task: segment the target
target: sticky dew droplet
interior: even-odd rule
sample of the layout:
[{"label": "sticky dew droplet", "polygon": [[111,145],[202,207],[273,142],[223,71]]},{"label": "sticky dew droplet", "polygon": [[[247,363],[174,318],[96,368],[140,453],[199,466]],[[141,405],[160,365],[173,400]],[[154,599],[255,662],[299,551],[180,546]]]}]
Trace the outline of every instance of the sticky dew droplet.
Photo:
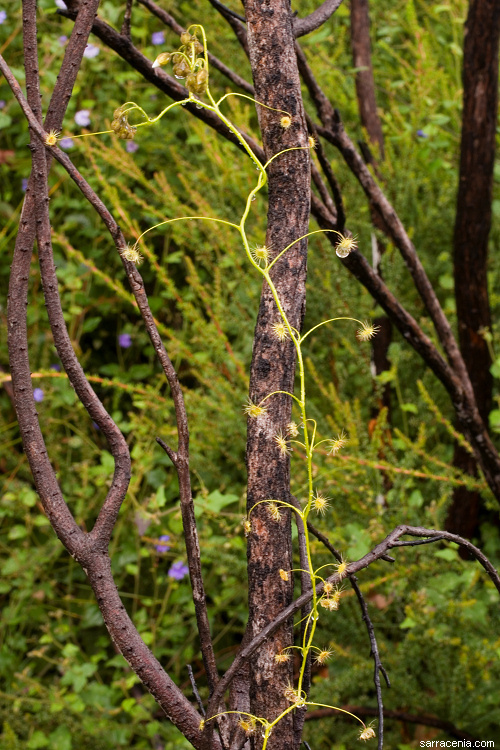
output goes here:
[{"label": "sticky dew droplet", "polygon": [[336,249],[336,253],[339,258],[345,258],[350,254],[351,250],[350,248],[344,247],[340,244]]}]

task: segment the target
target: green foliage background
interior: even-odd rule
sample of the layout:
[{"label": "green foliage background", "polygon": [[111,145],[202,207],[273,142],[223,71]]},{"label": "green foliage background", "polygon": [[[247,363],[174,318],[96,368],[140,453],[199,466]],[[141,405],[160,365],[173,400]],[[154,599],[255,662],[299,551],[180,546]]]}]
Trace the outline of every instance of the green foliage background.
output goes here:
[{"label": "green foliage background", "polygon": [[[7,390],[1,389],[0,607],[0,748],[56,748],[60,750],[165,747],[169,749],[189,747],[155,707],[112,646],[84,575],[55,538],[37,500]],[[113,537],[111,552],[117,584],[141,634],[177,682],[189,693],[186,663],[191,663],[206,694],[188,581],[169,578],[170,564],[185,558],[176,482],[171,463],[155,442],[156,435],[175,444],[174,414],[168,391],[128,289],[120,261],[102,224],[57,163],[50,176],[54,248],[62,299],[73,344],[98,393],[129,441],[133,460],[133,479]],[[241,522],[245,506],[245,420],[242,412],[260,290],[229,227],[187,221],[150,233],[142,271],[163,338],[183,384],[191,425],[192,469],[210,614],[220,668],[226,669],[242,635],[246,618],[246,554]],[[333,436],[344,429],[351,440],[341,456],[317,459],[315,482],[332,500],[328,514],[317,522],[349,559],[357,559],[399,523],[441,527],[454,485],[465,482],[479,490],[491,511],[499,509],[482,479],[465,478],[451,467],[454,441],[450,403],[442,387],[396,333],[390,348],[391,370],[377,381],[371,376],[369,345],[356,341],[353,325],[344,322],[315,331],[308,343],[309,395],[322,434]],[[387,192],[414,241],[451,320],[455,321],[451,251],[461,109],[461,43],[466,7],[465,1],[381,0],[371,8],[374,74],[388,152],[382,170]],[[498,597],[480,568],[460,560],[454,548],[433,546],[399,551],[393,567],[381,561],[360,576],[393,688],[385,691],[385,707],[436,716],[487,740],[496,737],[500,723]],[[131,240],[154,223],[187,213],[233,219],[239,216],[256,174],[246,157],[179,108],[155,127],[140,129],[135,154],[108,136],[74,141],[70,155],[113,212]],[[52,461],[71,509],[83,528],[90,528],[106,492],[113,464],[104,442],[63,375],[50,367],[58,364],[43,305],[36,263],[31,272],[32,302],[28,311],[33,384],[45,393],[38,410]],[[329,666],[316,669],[311,699],[326,703],[376,706],[369,646],[357,604],[349,590],[336,613],[325,613],[320,628],[323,643],[336,649]],[[79,134],[74,113],[89,108],[92,130],[106,130],[115,107],[132,98],[154,114],[163,107],[163,96],[99,43],[99,56],[84,60],[66,118],[64,135]],[[1,201],[0,288],[6,291],[10,259],[23,198],[22,179],[29,176],[28,130],[5,82],[0,81]],[[362,138],[355,95],[346,5],[322,28],[301,40],[310,62],[353,137]],[[381,312],[339,263],[326,239],[317,234],[311,241],[306,328],[337,314],[369,319]],[[162,5],[184,23],[203,22],[213,52],[249,78],[249,66],[228,28],[206,4],[167,1]],[[64,52],[59,37],[71,33],[72,24],[56,14],[53,0],[39,0],[43,98],[46,105]],[[346,202],[349,228],[359,236],[359,246],[369,254],[372,228],[364,196],[335,150],[326,147]],[[432,338],[433,331],[396,250],[389,245],[383,259],[384,278]],[[314,749],[356,747],[356,728],[342,719],[307,722],[304,736]],[[7,20],[0,27],[0,46],[18,79],[23,81],[20,2],[9,3]],[[387,747],[405,750],[428,738],[450,738],[437,730],[387,721]],[[150,43],[160,24],[138,6],[133,15],[133,42],[152,60],[160,49]],[[497,181],[491,242],[491,298],[494,320],[500,301],[497,291],[500,199]],[[233,121],[258,138],[256,111],[249,102],[230,98],[226,106]],[[490,522],[482,528],[482,547],[497,566],[500,554],[499,528]],[[266,204],[258,197],[251,222],[256,244],[264,240]],[[119,30],[125,4],[103,0],[100,15]],[[7,374],[5,291],[0,301],[0,365]],[[292,457],[295,495],[300,496],[306,480],[298,451]],[[387,381],[392,393],[391,416],[377,410],[378,396]],[[158,536],[169,534],[171,550],[157,553]],[[212,88],[229,91],[226,80],[213,71]],[[131,334],[131,347],[119,347],[119,334]],[[176,36],[166,29],[167,49],[177,46]],[[317,565],[331,561],[317,544]],[[492,412],[492,429],[499,431],[500,410]]]}]

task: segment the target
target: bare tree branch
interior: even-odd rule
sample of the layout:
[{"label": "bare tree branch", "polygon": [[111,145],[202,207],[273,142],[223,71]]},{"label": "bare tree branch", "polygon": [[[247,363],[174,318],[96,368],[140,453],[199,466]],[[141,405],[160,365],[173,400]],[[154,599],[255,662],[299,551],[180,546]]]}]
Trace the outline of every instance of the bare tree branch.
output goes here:
[{"label": "bare tree branch", "polygon": [[366,129],[370,142],[378,148],[380,160],[384,158],[384,143],[381,122],[378,115],[375,94],[375,88],[371,58],[370,24],[368,0],[351,0],[351,42],[354,66],[356,70],[356,91],[362,125]]},{"label": "bare tree branch", "polygon": [[324,0],[324,2],[314,11],[309,15],[303,18],[294,18],[293,31],[296,38],[303,36],[315,30],[324,24],[335,12],[341,4],[343,0]]},{"label": "bare tree branch", "polygon": [[[21,406],[18,417],[25,444],[28,433],[42,446],[34,457],[34,474],[42,501],[56,532],[70,552],[81,564],[89,578],[112,638],[145,684],[177,726],[196,744],[201,741],[199,726],[200,719],[143,642],[125,611],[113,581],[106,549],[116,514],[126,489],[127,477],[119,481],[119,487],[113,484],[94,528],[90,534],[84,535],[76,525],[62,497],[49,462],[43,458],[46,453],[39,427],[33,399],[20,399],[32,405],[25,417]],[[51,262],[50,226],[46,207],[48,203],[44,143],[46,135],[41,125],[36,119],[4,61],[0,57],[0,67],[12,88],[40,142],[32,145],[35,173],[36,221],[45,291],[48,296],[49,317],[60,356],[77,391],[90,413],[109,435],[110,441],[123,439],[116,435],[97,399],[87,388],[85,379],[74,356],[61,315],[57,294],[57,282]],[[9,298],[11,324],[12,371],[14,390],[18,387],[20,378],[30,379],[29,364],[24,354],[27,350],[27,337],[24,307],[27,291],[27,275],[19,275],[14,270]],[[27,65],[34,72],[36,68],[36,39],[31,32],[30,22],[34,16],[34,4],[24,15],[26,25]],[[128,455],[117,455],[117,449],[113,450],[117,466],[116,475],[124,476],[127,472]],[[36,107],[39,94],[36,86],[28,91]],[[180,444],[187,443],[187,422],[184,430],[179,432]],[[61,161],[72,167],[70,160],[55,148]],[[16,358],[19,340],[22,360],[19,364]],[[26,251],[19,259],[23,262],[31,256]],[[74,174],[80,187],[84,181],[78,174]],[[78,18],[74,33],[79,36]],[[19,306],[24,313],[18,321]],[[29,445],[25,450],[30,457]],[[126,243],[122,237],[122,250]]]},{"label": "bare tree branch", "polygon": [[[434,324],[437,333],[450,364],[443,368],[444,361],[430,340],[416,327],[416,323],[390,292],[359,252],[355,252],[343,260],[344,265],[358,278],[382,307],[405,337],[436,373],[445,385],[452,399],[461,430],[473,447],[475,456],[493,493],[500,499],[500,459],[478,410],[469,376],[451,329],[414,247],[393,208],[384,195],[346,133],[339,116],[319,86],[303,54],[298,54],[298,61],[301,74],[313,99],[323,125],[316,128],[320,135],[337,147],[363,188],[368,198],[381,217],[392,241],[400,251],[409,269],[417,289]],[[317,211],[318,203],[312,200],[312,208],[322,227],[326,228],[327,220]]]},{"label": "bare tree branch", "polygon": [[126,8],[125,11],[124,18],[120,34],[130,39],[131,39],[131,22],[132,8],[134,0],[127,0]]}]

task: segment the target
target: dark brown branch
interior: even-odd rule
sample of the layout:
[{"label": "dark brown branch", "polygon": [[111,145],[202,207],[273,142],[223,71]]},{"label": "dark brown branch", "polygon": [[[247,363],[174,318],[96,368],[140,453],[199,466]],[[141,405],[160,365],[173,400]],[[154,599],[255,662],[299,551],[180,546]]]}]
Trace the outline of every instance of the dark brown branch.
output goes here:
[{"label": "dark brown branch", "polygon": [[[389,719],[393,719],[405,723],[410,723],[442,729],[450,736],[460,740],[468,740],[473,742],[477,739],[467,732],[459,729],[450,722],[430,716],[422,715],[415,715],[402,711],[384,709],[384,716]],[[307,712],[306,717],[306,721],[332,717],[342,720],[349,719],[345,715],[334,709],[324,708]],[[349,705],[341,705],[340,708],[361,717],[378,716],[377,709],[365,706]]]},{"label": "dark brown branch", "polygon": [[210,3],[217,8],[224,14],[232,17],[238,20],[242,23],[246,23],[245,17],[239,14],[233,10],[226,6],[218,0],[213,0],[215,1]]},{"label": "dark brown branch", "polygon": [[324,2],[314,11],[309,15],[303,18],[294,18],[293,31],[296,38],[303,36],[315,30],[325,23],[336,11],[341,4],[343,0],[324,0]]},{"label": "dark brown branch", "polygon": [[464,91],[458,195],[454,239],[454,277],[460,347],[469,371],[479,410],[483,419],[487,421],[491,405],[492,376],[490,372],[491,359],[487,344],[480,330],[491,326],[487,278],[488,238],[490,230],[498,102],[499,50],[500,26],[500,4],[495,0],[471,0],[465,28],[463,79]]},{"label": "dark brown branch", "polygon": [[356,70],[355,80],[358,105],[362,124],[366,131],[370,142],[378,147],[379,156],[382,161],[384,157],[384,144],[381,123],[377,110],[374,79],[371,58],[370,25],[368,0],[351,0],[350,12],[351,16],[351,44],[353,56],[353,63]]},{"label": "dark brown branch", "polygon": [[[420,527],[401,525],[393,530],[381,543],[359,560],[348,565],[347,570],[347,576],[352,575],[368,567],[378,560],[383,558],[396,544],[401,536],[408,535],[449,541],[465,547],[470,553],[484,568],[500,594],[500,577],[497,571],[485,555],[468,540],[451,533]],[[252,654],[279,627],[311,600],[312,594],[308,592],[299,597],[284,610],[280,614],[274,621],[270,623],[238,653],[232,664],[221,679],[209,703],[207,713],[209,717],[215,713],[216,708],[238,669]],[[334,585],[340,583],[341,579],[337,573],[326,579]],[[322,595],[324,584],[320,583],[315,589],[318,596]]]},{"label": "dark brown branch", "polygon": [[206,713],[197,687],[193,672],[191,665],[187,664],[187,669],[194,697],[198,705],[201,715],[205,718]]},{"label": "dark brown branch", "polygon": [[[390,292],[360,253],[354,252],[342,262],[363,284],[386,312],[405,337],[444,383],[452,399],[461,430],[473,447],[475,456],[494,495],[500,499],[500,458],[478,411],[470,379],[451,329],[413,246],[393,208],[387,200],[344,130],[339,116],[319,86],[303,54],[297,54],[300,71],[325,127],[317,127],[318,133],[338,148],[365,191],[368,198],[382,218],[393,243],[399,248],[411,273],[417,288],[431,317],[449,361],[448,366],[432,343],[420,330],[413,319]],[[327,228],[328,221],[313,195],[312,210],[323,228]],[[333,235],[328,238],[333,242]]]},{"label": "dark brown branch", "polygon": [[[498,103],[499,44],[500,30],[500,4],[494,0],[479,0],[470,3],[464,32],[463,79],[463,109],[457,206],[453,239],[454,286],[460,347],[471,381],[479,411],[483,420],[487,425],[492,399],[493,378],[490,371],[491,361],[489,346],[483,334],[491,328],[491,316],[488,285],[488,241],[492,218],[493,176]],[[481,500],[479,494],[463,488],[455,488],[446,521],[446,528],[469,538],[477,535],[480,519]],[[453,465],[473,475],[477,473],[475,462],[460,446],[455,446]]]},{"label": "dark brown branch", "polygon": [[469,400],[470,393],[464,392],[463,384],[455,372],[446,362],[433,344],[420,328],[412,316],[407,312],[374,271],[361,253],[355,251],[341,261],[365,287],[381,306],[404,337],[443,383],[451,398],[461,430],[473,448],[476,459],[484,474],[489,486],[496,497],[500,497],[500,459],[477,409],[474,399]]},{"label": "dark brown branch", "polygon": [[211,4],[221,15],[232,29],[235,35],[247,56],[249,56],[249,52],[247,36],[247,31],[244,24],[244,19],[233,12],[218,0],[208,0]]},{"label": "dark brown branch", "polygon": [[[39,473],[43,473],[43,464],[45,464],[44,484],[36,483],[42,498],[45,502],[47,513],[58,535],[69,550],[81,563],[93,583],[94,591],[102,609],[104,618],[114,641],[124,647],[127,645],[121,634],[116,631],[122,627],[123,617],[122,606],[114,610],[109,606],[115,589],[113,581],[108,581],[103,573],[93,577],[96,567],[102,564],[97,561],[108,557],[103,546],[103,539],[99,525],[99,519],[91,534],[85,539],[83,534],[76,526],[62,497],[50,467],[43,444],[43,439],[40,434],[40,441],[43,449],[37,451],[38,455],[36,460],[37,466],[33,465],[35,480]],[[186,706],[182,707],[182,703],[185,699],[168,676],[163,671],[158,663],[137,634],[137,638],[133,637],[133,641],[138,639],[134,653],[139,657],[128,661],[158,700],[160,704],[182,731],[183,725],[194,739],[199,739],[198,717],[196,715],[194,725],[193,718]],[[4,74],[9,82],[25,113],[32,128],[43,143],[45,135],[43,129],[35,119],[17,84],[10,73],[4,61],[0,57],[0,65]],[[163,673],[157,684],[153,684],[148,675],[149,665],[153,665],[154,670],[160,669]],[[67,168],[72,166],[68,157],[57,149],[52,149]],[[26,288],[23,296],[13,282],[14,295],[16,301],[21,301],[21,309],[26,295]],[[186,427],[179,430],[180,445],[187,446],[187,420]],[[103,523],[107,533],[112,524],[112,519],[107,512]],[[169,694],[174,696],[173,702],[167,704],[158,692],[163,692],[164,696]],[[80,175],[74,170],[72,175],[81,188],[84,182]],[[47,495],[45,486],[51,482],[55,483],[56,490]],[[95,549],[94,542],[99,542],[100,555],[91,554]],[[44,170],[38,169],[38,176],[41,180],[46,179]],[[42,243],[47,243],[46,225],[42,237]],[[103,587],[108,589],[111,593],[106,597],[102,596]],[[185,467],[186,462],[181,461],[181,473],[186,474]],[[38,422],[34,428],[30,425],[31,433],[36,433],[36,427],[39,433]],[[16,367],[14,363],[12,370],[14,381],[16,378]],[[45,154],[40,145],[43,161],[43,167],[45,164]],[[127,264],[131,273],[136,269],[131,264]],[[207,638],[205,637],[202,642],[207,651]],[[53,282],[47,275],[46,280],[49,286]],[[21,279],[27,287],[27,275]],[[79,34],[78,23],[75,27],[75,34]],[[195,598],[200,604],[200,597],[195,593]],[[158,354],[158,342],[161,346],[158,335],[156,350]],[[125,249],[125,242],[123,237],[121,247]],[[41,193],[43,203],[45,196],[42,188]],[[208,635],[208,648],[211,648],[211,643]],[[44,222],[44,218],[39,216],[40,223]],[[116,507],[116,497],[113,502],[114,510]],[[24,339],[27,344],[26,333],[24,329]],[[14,273],[12,278],[17,280],[17,275]],[[211,666],[209,662],[207,670],[208,674]],[[105,211],[103,204],[99,202],[101,208]],[[124,624],[123,630],[130,630]],[[29,381],[29,362],[27,369]],[[19,417],[21,428],[23,420]],[[31,395],[31,384],[28,389]],[[208,630],[208,618],[206,618],[207,628]],[[171,389],[175,390],[171,382]],[[116,598],[120,598],[115,591]],[[115,221],[115,229],[118,229]],[[14,318],[14,324],[18,322]],[[55,321],[57,327],[59,321]],[[29,404],[29,400],[23,399]],[[129,628],[133,628],[132,622]],[[190,726],[185,725],[187,721]],[[107,508],[106,503],[103,509]],[[184,487],[186,482],[184,478]],[[24,347],[24,351],[28,350]]]},{"label": "dark brown branch", "polygon": [[[31,257],[35,233],[34,210],[34,180],[30,176],[16,240],[11,268],[8,298],[8,335],[9,357],[16,410],[25,452],[33,474],[36,488],[44,504],[44,509],[58,536],[69,551],[77,549],[84,539],[84,534],[77,525],[64,500],[48,457],[40,426],[33,396],[29,358],[26,312],[28,301],[28,283]],[[37,114],[32,114],[33,122],[40,127],[41,119],[40,94],[38,80],[38,67],[36,53],[36,3],[31,6],[25,5],[23,15],[27,65],[26,80],[28,94]],[[2,59],[4,76],[7,67]],[[20,88],[16,82],[18,93],[22,96]],[[36,54],[33,58],[32,48]]]},{"label": "dark brown branch", "polygon": [[318,187],[322,199],[325,206],[330,209],[332,215],[336,217],[335,222],[335,227],[341,234],[344,231],[346,218],[341,191],[337,180],[335,176],[317,133],[316,129],[312,121],[308,116],[308,127],[316,142],[315,151],[331,192],[333,199],[333,206],[332,200],[325,186],[323,184],[323,190]]},{"label": "dark brown branch", "polygon": [[388,230],[390,239],[399,250],[413,279],[415,285],[434,324],[438,336],[452,367],[460,378],[464,390],[468,391],[469,397],[473,395],[468,375],[450,326],[415,249],[395,211],[374,179],[363,159],[347,135],[337,113],[332,122],[331,129],[318,127],[319,134],[337,147],[362,187],[371,203],[381,215]]},{"label": "dark brown branch", "polygon": [[121,35],[131,40],[131,20],[133,1],[135,0],[127,0],[126,8],[125,11],[124,18],[121,30]]},{"label": "dark brown branch", "polygon": [[[73,350],[61,307],[52,250],[50,221],[48,208],[49,204],[46,154],[42,144],[31,140],[32,159],[32,176],[34,200],[36,234],[43,290],[50,326],[57,352],[72,385],[91,418],[99,425],[108,442],[115,464],[114,475],[106,498],[94,528],[102,531],[91,540],[99,542],[101,551],[107,549],[113,527],[127,490],[130,478],[130,457],[127,444],[121,432],[106,411],[89,384]],[[23,10],[26,78],[28,95],[32,106],[31,127],[41,130],[41,97],[39,86],[38,53],[36,34],[36,4],[31,0],[23,0]],[[98,5],[93,2],[87,3],[93,16]],[[88,19],[85,18],[88,35],[89,31]],[[40,112],[38,121],[33,112]],[[47,467],[46,472],[54,473]]]},{"label": "dark brown branch", "polygon": [[363,159],[347,135],[339,116],[319,86],[308,64],[304,54],[297,55],[300,71],[313,100],[323,125],[317,127],[318,133],[338,149],[365,192],[370,202],[382,217],[391,240],[399,250],[411,274],[417,289],[434,324],[437,333],[452,367],[459,377],[470,403],[474,403],[472,387],[462,358],[450,326],[415,249],[394,209],[374,179]]},{"label": "dark brown branch", "polygon": [[[169,713],[174,721],[189,733],[194,743],[200,739],[198,716],[143,643],[125,611],[113,582],[108,558],[106,552],[85,554],[86,537],[78,527],[65,503],[48,458],[39,425],[33,398],[27,349],[26,310],[29,267],[33,242],[33,227],[35,223],[33,195],[27,195],[15,248],[9,292],[9,347],[12,375],[19,423],[24,445],[44,508],[60,539],[70,552],[80,560],[102,604],[104,615],[116,644],[129,657],[129,661],[165,710],[170,707]],[[25,29],[25,66],[37,77],[36,30],[36,0],[26,0],[23,4],[23,21]],[[41,171],[30,178],[28,189],[31,193],[37,181],[45,178],[45,156],[43,147],[34,140],[31,146],[43,156]],[[40,102],[38,85],[34,84],[28,87],[28,95],[36,110]],[[31,123],[44,135],[39,120],[32,114]],[[83,34],[78,19],[74,32],[78,36]],[[76,60],[76,72],[80,65]],[[30,84],[30,73],[26,80]]]},{"label": "dark brown branch", "polygon": [[115,464],[112,482],[93,529],[87,540],[97,545],[94,549],[106,550],[122,503],[127,491],[131,474],[131,462],[127,443],[121,432],[108,413],[87,380],[84,372],[74,352],[66,325],[59,296],[57,279],[52,250],[46,158],[45,151],[41,143],[32,147],[32,158],[34,175],[36,234],[43,290],[51,331],[56,349],[70,382],[88,414],[99,426],[106,438]]}]

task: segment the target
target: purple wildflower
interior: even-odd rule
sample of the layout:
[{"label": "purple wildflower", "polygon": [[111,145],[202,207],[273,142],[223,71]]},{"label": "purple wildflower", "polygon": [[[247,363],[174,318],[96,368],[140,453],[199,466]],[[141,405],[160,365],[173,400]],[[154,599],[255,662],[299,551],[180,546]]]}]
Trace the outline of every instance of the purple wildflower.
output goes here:
[{"label": "purple wildflower", "polygon": [[129,153],[135,153],[138,149],[139,148],[138,144],[133,141],[127,141],[126,146],[126,151]]},{"label": "purple wildflower", "polygon": [[426,138],[428,137],[426,133],[423,130],[419,129],[416,133],[418,137]]},{"label": "purple wildflower", "polygon": [[61,365],[56,363],[57,364],[52,364],[49,369],[59,372],[61,371]]},{"label": "purple wildflower", "polygon": [[123,348],[129,348],[132,344],[132,339],[131,334],[127,333],[123,333],[118,336],[118,342],[120,347]]},{"label": "purple wildflower", "polygon": [[168,543],[170,540],[170,536],[166,535],[161,535],[158,540],[160,544],[155,545],[156,552],[159,554],[163,554],[170,550],[170,546]]},{"label": "purple wildflower", "polygon": [[179,561],[174,563],[170,568],[168,572],[168,576],[173,579],[179,581],[183,579],[189,572],[188,568],[183,562]]},{"label": "purple wildflower", "polygon": [[33,391],[33,395],[35,402],[39,403],[43,401],[44,397],[44,391],[40,388],[35,388]]},{"label": "purple wildflower", "polygon": [[58,8],[63,9],[67,9],[67,6],[64,0],[55,0],[55,3]]},{"label": "purple wildflower", "polygon": [[91,43],[88,43],[84,51],[83,56],[86,58],[92,58],[96,57],[99,53],[100,50],[99,47]]},{"label": "purple wildflower", "polygon": [[62,35],[58,37],[58,41],[60,46],[64,46],[68,40],[68,38],[66,35]]},{"label": "purple wildflower", "polygon": [[58,141],[58,146],[64,150],[69,150],[69,149],[73,148],[74,144],[73,143],[73,139],[70,137],[64,137]]},{"label": "purple wildflower", "polygon": [[92,425],[98,432],[100,429],[100,428],[98,424],[94,421],[93,420]]},{"label": "purple wildflower", "polygon": [[6,105],[6,104],[5,100],[0,100],[0,110],[2,110]]},{"label": "purple wildflower", "polygon": [[27,189],[28,183],[28,178],[23,178],[22,177],[21,188],[24,193]]},{"label": "purple wildflower", "polygon": [[3,24],[7,19],[7,14],[5,10],[1,10],[0,13],[0,24]]},{"label": "purple wildflower", "polygon": [[84,109],[76,112],[74,119],[77,125],[83,127],[87,127],[91,123],[90,116],[90,110]]},{"label": "purple wildflower", "polygon": [[165,40],[164,33],[163,31],[157,31],[152,34],[151,40],[153,45],[157,46],[165,44]]}]

